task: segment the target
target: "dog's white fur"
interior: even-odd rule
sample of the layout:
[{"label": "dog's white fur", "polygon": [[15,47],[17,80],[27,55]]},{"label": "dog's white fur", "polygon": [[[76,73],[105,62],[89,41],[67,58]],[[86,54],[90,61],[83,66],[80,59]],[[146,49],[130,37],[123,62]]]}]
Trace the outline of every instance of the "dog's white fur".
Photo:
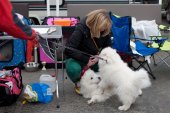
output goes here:
[{"label": "dog's white fur", "polygon": [[99,60],[99,73],[101,77],[101,82],[97,85],[99,85],[98,89],[97,89],[92,97],[88,102],[88,104],[94,103],[97,102],[102,102],[104,101],[113,95],[117,95],[119,99],[122,103],[123,105],[118,107],[119,110],[123,110],[125,111],[129,109],[132,103],[134,103],[137,97],[142,94],[142,89],[151,86],[151,83],[147,72],[143,69],[137,70],[139,71],[134,71],[129,68],[126,63],[123,62],[120,57],[116,52],[117,51],[109,47],[107,47],[102,50],[99,56],[107,60],[107,62],[103,60]]},{"label": "dog's white fur", "polygon": [[81,79],[80,82],[80,92],[83,96],[85,98],[91,98],[95,90],[96,88],[97,90],[98,84],[101,80],[100,76],[92,70],[90,69],[88,69],[84,74]]}]

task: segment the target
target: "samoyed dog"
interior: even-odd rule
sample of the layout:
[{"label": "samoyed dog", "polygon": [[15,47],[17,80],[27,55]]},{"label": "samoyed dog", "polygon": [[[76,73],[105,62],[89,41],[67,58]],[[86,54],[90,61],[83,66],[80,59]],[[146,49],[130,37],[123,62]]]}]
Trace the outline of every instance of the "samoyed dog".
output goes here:
[{"label": "samoyed dog", "polygon": [[97,102],[102,102],[114,95],[117,95],[119,99],[122,103],[124,105],[119,106],[118,109],[121,110],[125,111],[129,109],[131,105],[132,104],[133,104],[138,96],[142,94],[142,89],[146,88],[152,85],[151,84],[151,83],[147,72],[143,69],[137,70],[139,71],[134,71],[128,67],[126,63],[123,62],[119,55],[115,50],[110,47],[106,47],[108,48],[104,48],[98,56],[108,61],[100,60],[99,61],[99,73],[101,77],[101,80],[99,84],[97,89],[90,100],[88,100],[88,104],[91,104]]},{"label": "samoyed dog", "polygon": [[83,75],[81,78],[80,83],[80,92],[83,96],[85,98],[91,98],[95,90],[97,89],[98,85],[98,84],[101,80],[100,75],[99,75],[92,70],[90,69],[88,69]]}]

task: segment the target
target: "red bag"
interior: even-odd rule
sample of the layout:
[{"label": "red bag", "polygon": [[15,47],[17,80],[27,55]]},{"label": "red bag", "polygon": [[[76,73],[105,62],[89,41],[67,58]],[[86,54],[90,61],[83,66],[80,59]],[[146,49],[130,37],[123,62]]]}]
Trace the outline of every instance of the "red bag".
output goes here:
[{"label": "red bag", "polygon": [[4,106],[13,104],[18,98],[22,91],[23,87],[21,72],[21,70],[17,67],[16,67],[11,70],[7,69],[3,69],[1,72],[0,81],[0,106]]}]

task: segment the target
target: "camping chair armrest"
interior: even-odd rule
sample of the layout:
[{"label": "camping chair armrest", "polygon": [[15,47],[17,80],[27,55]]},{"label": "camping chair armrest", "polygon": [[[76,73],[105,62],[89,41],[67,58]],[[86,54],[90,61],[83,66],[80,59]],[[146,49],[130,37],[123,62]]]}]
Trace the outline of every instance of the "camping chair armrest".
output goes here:
[{"label": "camping chair armrest", "polygon": [[[143,42],[143,43],[149,47],[151,47],[153,43],[157,43],[158,47],[157,48],[163,47],[162,46],[166,39],[167,40],[168,39],[167,36],[150,36],[150,39],[146,39],[135,37],[131,37],[131,40],[134,42],[139,40]],[[165,37],[166,37],[166,38],[165,39]]]},{"label": "camping chair armrest", "polygon": [[[150,36],[151,40],[156,43],[158,44],[158,48],[162,47],[162,46],[164,43],[168,38],[167,36]],[[151,42],[151,44],[152,44],[152,43]]]},{"label": "camping chair armrest", "polygon": [[154,37],[158,38],[169,37],[167,36],[150,36],[148,37],[154,38]]}]

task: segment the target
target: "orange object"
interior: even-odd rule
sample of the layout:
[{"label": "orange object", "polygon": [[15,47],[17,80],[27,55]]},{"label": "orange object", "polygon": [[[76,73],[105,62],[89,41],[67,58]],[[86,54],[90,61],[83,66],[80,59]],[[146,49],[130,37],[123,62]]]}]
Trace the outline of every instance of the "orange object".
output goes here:
[{"label": "orange object", "polygon": [[69,19],[63,18],[65,19],[60,18],[62,19],[57,19],[53,21],[53,24],[56,25],[66,26],[70,26],[71,24],[71,20]]}]

